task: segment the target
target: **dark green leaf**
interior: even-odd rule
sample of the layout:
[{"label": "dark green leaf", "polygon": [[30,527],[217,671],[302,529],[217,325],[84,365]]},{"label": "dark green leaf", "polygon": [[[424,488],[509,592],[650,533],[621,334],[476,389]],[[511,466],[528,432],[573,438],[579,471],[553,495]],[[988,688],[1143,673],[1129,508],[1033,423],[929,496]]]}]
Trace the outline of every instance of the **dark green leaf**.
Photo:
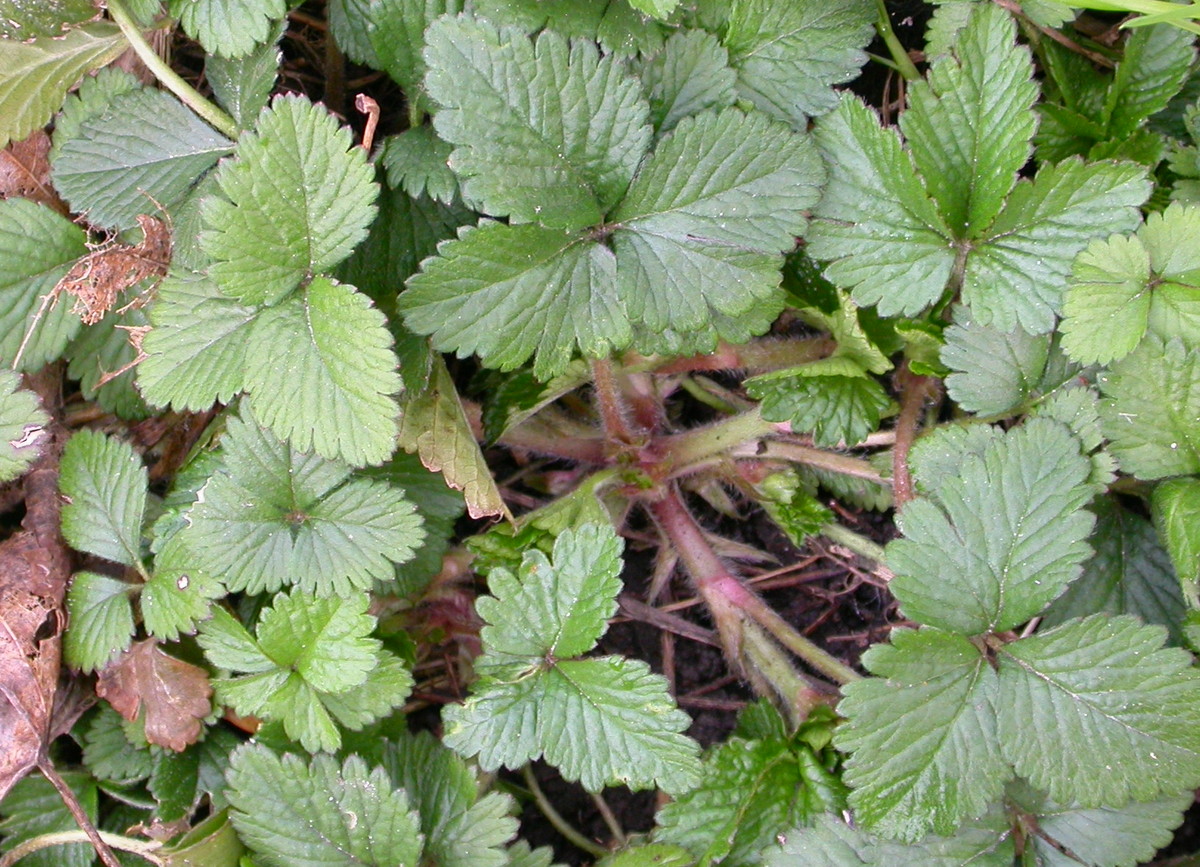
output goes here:
[{"label": "dark green leaf", "polygon": [[63,537],[75,548],[129,566],[140,564],[142,522],[146,505],[147,473],[141,459],[128,444],[95,431],[83,430],[74,434],[68,443],[62,457],[59,486],[66,500],[62,514]]}]

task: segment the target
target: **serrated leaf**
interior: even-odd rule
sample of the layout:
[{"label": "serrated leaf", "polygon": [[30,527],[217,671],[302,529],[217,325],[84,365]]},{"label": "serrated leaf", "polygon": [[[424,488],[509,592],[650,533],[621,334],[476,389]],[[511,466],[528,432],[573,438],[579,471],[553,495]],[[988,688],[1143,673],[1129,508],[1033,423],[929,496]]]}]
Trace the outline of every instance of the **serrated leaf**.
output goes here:
[{"label": "serrated leaf", "polygon": [[[430,198],[447,205],[452,203],[459,192],[458,179],[447,163],[454,147],[440,138],[429,125],[406,130],[385,140],[378,161],[387,172],[388,184],[414,198],[426,195]],[[426,257],[420,255],[416,261]]]},{"label": "serrated leaf", "polygon": [[137,89],[113,98],[103,112],[84,121],[75,136],[63,140],[56,135],[56,153],[52,163],[52,177],[56,188],[76,212],[87,213],[91,224],[124,229],[136,226],[136,215],[170,209],[182,200],[199,177],[233,148],[233,143],[218,133],[171,95],[155,89]]},{"label": "serrated leaf", "polygon": [[41,454],[42,448],[49,436],[48,427],[51,420],[33,393],[20,388],[21,379],[14,371],[0,369],[0,483],[9,481],[21,475]]},{"label": "serrated leaf", "polygon": [[976,4],[974,13],[950,55],[937,58],[924,81],[915,82],[909,93],[909,109],[901,115],[900,126],[909,143],[915,162],[948,227],[960,238],[982,237],[1003,206],[1032,150],[1030,140],[1038,121],[1031,107],[1038,96],[1028,49],[1014,46],[1016,25],[1010,13],[991,4]]},{"label": "serrated leaf", "polygon": [[431,23],[441,15],[459,13],[462,9],[462,0],[371,0],[367,13],[369,22],[368,37],[379,61],[375,65],[386,72],[402,89],[408,98],[423,105],[427,98],[422,90],[426,67],[422,54],[425,44],[425,32]]},{"label": "serrated leaf", "polygon": [[221,577],[227,589],[254,593],[273,592],[290,584],[310,594],[350,596],[392,576],[395,564],[408,561],[424,539],[421,518],[401,491],[384,482],[351,477],[348,465],[296,451],[248,418],[231,420],[222,441],[224,464],[203,487],[203,496],[187,514],[188,524],[178,537],[192,555],[194,564]]},{"label": "serrated leaf", "polygon": [[260,619],[256,631],[260,647],[279,667],[293,670],[315,689],[332,693],[344,692],[363,683],[369,672],[376,666],[379,641],[368,637],[375,624],[375,619],[366,613],[368,601],[363,594],[349,600],[319,599],[301,593],[278,594]]},{"label": "serrated leaf", "polygon": [[75,548],[130,567],[141,562],[141,526],[146,504],[147,473],[141,459],[128,444],[95,431],[83,430],[74,434],[67,444],[62,457],[59,486],[66,500],[62,513],[62,536]]},{"label": "serrated leaf", "polygon": [[163,652],[153,638],[134,643],[100,672],[96,687],[97,694],[108,701],[126,720],[139,722],[147,741],[179,753],[199,739],[204,729],[203,721],[211,712],[210,700],[212,693],[207,671]]},{"label": "serrated leaf", "polygon": [[[1170,570],[1167,564],[1161,564],[1160,569],[1167,574],[1168,583],[1181,591],[1188,607],[1193,609],[1200,608],[1200,540],[1196,532],[1200,515],[1200,481],[1193,478],[1167,479],[1155,486],[1151,499],[1152,517],[1178,579],[1170,582]],[[1170,626],[1177,624],[1181,618],[1177,616],[1166,620],[1148,617],[1144,619]],[[1156,553],[1164,553],[1162,547],[1156,546]],[[1182,612],[1172,611],[1178,616]]]},{"label": "serrated leaf", "polygon": [[848,358],[834,358],[755,377],[746,381],[748,394],[762,401],[763,418],[772,421],[789,421],[796,431],[811,432],[816,446],[855,445],[878,428],[881,416],[893,403],[878,382]]},{"label": "serrated leaf", "polygon": [[20,41],[26,41],[41,37],[56,37],[83,23],[93,20],[100,14],[92,0],[45,0],[34,5],[6,0],[0,8],[4,18],[0,21],[0,37]]},{"label": "serrated leaf", "polygon": [[210,662],[216,667],[241,672],[259,673],[270,672],[277,665],[262,649],[246,629],[223,606],[215,606],[211,618],[202,623],[197,640]]},{"label": "serrated leaf", "polygon": [[62,302],[47,308],[38,323],[34,324],[46,296],[81,256],[87,253],[84,233],[78,226],[48,208],[20,198],[0,200],[0,362],[11,368],[21,346],[29,334],[19,369],[23,371],[37,370],[59,356],[80,328],[80,318],[70,313],[70,305]]},{"label": "serrated leaf", "polygon": [[177,18],[187,34],[200,42],[208,53],[234,57],[246,54],[254,49],[257,44],[269,40],[273,22],[284,17],[288,10],[287,0],[168,0],[168,8],[173,17]]},{"label": "serrated leaf", "polygon": [[388,715],[402,707],[411,694],[414,683],[414,677],[401,659],[389,653],[381,653],[378,664],[368,672],[366,679],[360,687],[340,692],[323,692],[320,696],[321,703],[331,716],[347,729],[358,730]]},{"label": "serrated leaf", "polygon": [[[1094,615],[1006,645],[999,653],[1000,699],[997,704],[999,744],[1019,775],[1060,803],[1075,803],[1082,807],[1119,806],[1132,799],[1147,800],[1196,786],[1200,781],[1200,679],[1186,650],[1161,647],[1166,636],[1164,628],[1142,625],[1135,617]],[[1031,720],[1038,734],[1030,738]]]},{"label": "serrated leaf", "polygon": [[664,37],[663,28],[656,22],[634,9],[627,0],[614,0],[601,4],[588,0],[558,0],[550,4],[537,0],[480,0],[474,3],[476,13],[500,26],[515,25],[532,35],[546,29],[552,30],[569,39],[585,39],[598,42],[606,52],[622,58],[638,53],[649,55],[661,47]]},{"label": "serrated leaf", "polygon": [[909,457],[909,465],[920,492],[928,496],[933,496],[949,478],[959,476],[963,462],[969,455],[982,456],[990,444],[1003,436],[1003,430],[986,424],[950,425],[936,428],[915,441]]},{"label": "serrated leaf", "polygon": [[196,568],[191,556],[182,545],[182,538],[176,534],[155,555],[153,576],[143,585],[139,601],[145,628],[148,634],[167,641],[176,641],[180,634],[193,632],[198,622],[208,618],[212,601],[225,595],[227,589],[206,570]]},{"label": "serrated leaf", "polygon": [[960,321],[944,330],[945,344],[940,354],[941,362],[952,371],[945,379],[947,393],[966,411],[985,416],[1001,415],[1021,408],[1035,395],[1042,381],[1051,347],[1050,336],[1028,334],[1018,326],[1007,332],[973,322],[960,315]]},{"label": "serrated leaf", "polygon": [[964,457],[958,474],[945,478],[930,499],[918,498],[907,505],[897,521],[905,537],[888,544],[887,563],[897,576],[890,585],[908,618],[968,635],[1013,628],[1040,613],[1078,574],[1091,551],[1085,541],[1092,529],[1095,517],[1082,509],[1094,496],[1089,480],[1091,463],[1081,452],[1079,441],[1061,424],[1047,419],[1036,419],[986,444],[980,454]]},{"label": "serrated leaf", "polygon": [[131,599],[136,590],[130,583],[93,572],[85,571],[74,574],[67,596],[67,610],[70,616],[70,624],[64,636],[63,649],[65,661],[70,665],[86,673],[102,668],[130,645],[135,628]]},{"label": "serrated leaf", "polygon": [[256,860],[266,867],[359,867],[364,864],[379,867],[416,867],[423,847],[417,819],[403,790],[394,789],[381,767],[370,771],[360,759],[351,756],[340,768],[331,756],[317,756],[307,765],[295,754],[278,757],[267,748],[248,743],[233,754],[229,775],[229,795],[232,821],[242,839],[256,852]]},{"label": "serrated leaf", "polygon": [[[7,853],[21,843],[45,834],[78,831],[78,823],[53,785],[41,775],[29,775],[15,784],[3,801],[4,820],[0,824],[0,833],[5,837],[3,846]],[[95,852],[87,842],[57,846],[33,852],[21,859],[22,867],[91,867],[95,862]],[[77,772],[63,772],[62,777],[91,821],[98,821],[98,787],[88,775]]]},{"label": "serrated leaf", "polygon": [[[1180,626],[1185,610],[1185,604],[1168,555],[1149,521],[1134,513],[1124,509],[1110,498],[1102,498],[1092,507],[1099,517],[1090,543],[1096,551],[1085,565],[1083,573],[1048,610],[1041,621],[1044,628],[1059,625],[1072,618],[1098,613],[1136,615],[1146,622],[1166,626],[1177,640],[1181,638]],[[1157,487],[1155,493],[1155,512],[1157,520],[1159,491],[1174,483],[1166,482]],[[1171,537],[1169,530],[1166,535],[1169,546]]]},{"label": "serrated leaf", "polygon": [[146,356],[137,367],[138,388],[147,401],[156,406],[170,406],[178,410],[203,411],[216,402],[227,403],[243,389],[246,352],[257,311],[222,294],[213,281],[201,275],[175,272],[169,275],[158,288],[149,313],[151,328],[143,340],[142,348]]},{"label": "serrated leaf", "polygon": [[1200,429],[1196,421],[1200,416],[1200,360],[1179,338],[1166,342],[1149,334],[1133,352],[1114,364],[1109,373],[1101,375],[1099,381],[1104,398],[1101,409],[1104,433],[1110,441],[1110,450],[1125,472],[1149,480],[1175,475],[1188,475],[1200,472]]},{"label": "serrated leaf", "polygon": [[141,781],[151,773],[152,762],[148,746],[145,742],[139,744],[130,740],[125,731],[126,722],[111,706],[101,705],[82,733],[83,761],[87,769],[100,781],[129,784]]},{"label": "serrated leaf", "polygon": [[359,466],[381,463],[393,453],[396,442],[398,406],[394,396],[401,387],[384,315],[372,306],[368,298],[351,287],[319,276],[302,292],[258,314],[246,352],[245,384],[256,417],[277,435],[288,439],[295,448]]},{"label": "serrated leaf", "polygon": [[631,338],[629,322],[613,288],[617,268],[611,251],[581,235],[535,225],[507,225],[485,221],[476,228],[460,230],[459,239],[440,245],[438,257],[427,260],[397,302],[406,324],[416,332],[432,334],[434,348],[465,356],[476,352],[489,367],[512,370],[534,356],[534,374],[544,380],[564,372],[577,348],[589,357],[604,357],[626,346]]},{"label": "serrated leaf", "polygon": [[356,244],[364,238],[376,212],[374,203],[378,190],[363,150],[352,146],[350,135],[329,113],[299,96],[280,96],[262,112],[253,131],[241,136],[233,159],[222,162],[214,176],[222,194],[205,200],[200,207],[206,229],[200,239],[202,249],[215,260],[208,272],[225,293],[248,304],[276,304],[315,273],[328,270],[347,257]]},{"label": "serrated leaf", "polygon": [[110,102],[122,95],[143,87],[137,77],[126,71],[112,66],[108,66],[83,79],[75,90],[67,96],[58,115],[55,119],[54,138],[50,156],[52,161],[57,153],[58,141],[67,141],[78,137],[83,123],[103,114]]},{"label": "serrated leaf", "polygon": [[345,56],[354,62],[379,68],[380,63],[373,47],[371,38],[373,25],[368,15],[373,0],[330,0],[327,7],[326,18],[331,33]]},{"label": "serrated leaf", "polygon": [[673,129],[681,119],[709,109],[723,109],[733,104],[736,98],[735,85],[737,75],[729,65],[729,53],[713,35],[699,30],[680,30],[668,38],[661,51],[644,62],[639,72],[645,97],[650,107],[650,119],[659,135]]},{"label": "serrated leaf", "polygon": [[836,747],[853,753],[845,765],[844,780],[852,789],[849,800],[862,826],[911,843],[931,832],[951,835],[963,819],[981,815],[1013,774],[997,743],[995,704],[999,697],[999,680],[981,652],[967,638],[928,627],[920,630],[893,630],[890,644],[875,645],[862,660],[876,677],[844,685],[838,712],[848,720],[835,734]]},{"label": "serrated leaf", "polygon": [[197,789],[199,773],[199,752],[188,750],[176,755],[162,750],[156,758],[152,774],[148,782],[148,788],[157,803],[155,817],[165,822],[186,820],[197,804],[201,793]]},{"label": "serrated leaf", "polygon": [[739,96],[752,102],[756,107],[801,130],[806,127],[809,117],[821,115],[835,107],[837,99],[832,87],[854,78],[868,57],[863,50],[872,37],[874,14],[869,4],[855,0],[835,0],[826,4],[794,3],[789,0],[746,0],[731,5],[723,39],[738,75],[737,88]]},{"label": "serrated leaf", "polygon": [[235,58],[211,55],[205,58],[205,76],[218,102],[230,115],[240,129],[251,129],[261,110],[266,106],[275,83],[278,69],[282,61],[282,54],[278,46],[278,38],[271,40],[270,35],[282,34],[284,23],[280,22],[264,42],[246,54]]},{"label": "serrated leaf", "polygon": [[26,43],[10,39],[0,40],[0,148],[12,141],[20,141],[49,121],[72,86],[89,71],[104,66],[125,50],[128,44],[114,23],[97,22],[72,30],[60,37],[41,37]]},{"label": "serrated leaf", "polygon": [[440,137],[456,145],[450,165],[463,180],[466,197],[481,202],[484,211],[495,216],[509,216],[516,222],[537,222],[557,228],[578,229],[597,224],[627,188],[651,139],[647,108],[637,83],[612,56],[602,58],[596,46],[581,39],[570,45],[554,31],[543,32],[534,43],[514,28],[499,31],[480,19],[446,16],[435,21],[426,32],[426,89],[442,107],[433,120]]}]

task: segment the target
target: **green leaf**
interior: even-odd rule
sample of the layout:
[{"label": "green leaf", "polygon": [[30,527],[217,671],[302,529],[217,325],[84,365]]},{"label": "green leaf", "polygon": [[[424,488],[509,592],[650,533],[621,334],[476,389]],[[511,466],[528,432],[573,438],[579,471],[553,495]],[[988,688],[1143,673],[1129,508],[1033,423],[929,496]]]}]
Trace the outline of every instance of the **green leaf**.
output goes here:
[{"label": "green leaf", "polygon": [[591,649],[607,625],[619,587],[620,543],[611,528],[587,524],[578,530],[565,530],[556,540],[551,561],[537,550],[527,552],[518,576],[495,568],[488,577],[494,597],[479,600],[478,609],[489,625],[482,631],[484,654],[475,665],[483,674],[464,705],[448,706],[444,712],[446,745],[465,756],[477,756],[481,767],[489,771],[504,765],[514,769],[539,756],[590,791],[622,783],[636,790],[656,785],[676,794],[694,786],[698,776],[697,745],[681,734],[689,721],[667,694],[664,681],[642,662],[618,657],[571,659]]},{"label": "green leaf", "polygon": [[254,130],[240,137],[234,159],[222,162],[215,175],[222,194],[205,200],[201,208],[206,231],[201,235],[201,246],[215,261],[208,271],[225,293],[248,304],[276,304],[315,273],[328,270],[347,257],[356,244],[364,238],[376,212],[374,204],[378,189],[364,151],[353,146],[349,132],[323,109],[298,96],[280,96],[261,114]]},{"label": "green leaf", "polygon": [[577,229],[600,223],[604,213],[624,194],[651,139],[647,108],[638,85],[612,55],[602,58],[595,45],[582,40],[570,44],[553,31],[545,31],[533,43],[516,29],[497,30],[483,20],[446,16],[435,21],[426,32],[426,86],[431,97],[442,106],[433,119],[439,135],[456,146],[450,165],[463,180],[466,197],[481,202],[486,213],[566,229]]},{"label": "green leaf", "polygon": [[327,6],[326,17],[329,28],[338,46],[348,59],[354,62],[379,68],[379,59],[372,45],[373,25],[368,16],[373,0],[330,0]]},{"label": "green leaf", "polygon": [[38,314],[47,296],[80,256],[87,253],[84,233],[78,226],[48,208],[16,197],[0,201],[0,362],[10,369],[23,342],[27,341],[18,370],[33,372],[59,356],[80,328],[80,318],[70,313],[70,305],[61,301],[45,309],[38,321]]},{"label": "green leaf", "polygon": [[279,436],[288,439],[295,448],[359,466],[384,462],[393,452],[396,444],[398,406],[394,397],[401,386],[385,316],[354,288],[319,276],[304,291],[259,314],[246,351],[245,386],[257,418]]},{"label": "green leaf", "polygon": [[809,117],[826,113],[837,105],[837,98],[832,86],[852,80],[868,58],[863,50],[873,36],[874,11],[869,4],[858,0],[833,0],[825,4],[796,3],[785,0],[745,0],[731,5],[722,41],[729,50],[730,63],[738,72],[737,89],[739,96],[752,102],[756,107],[801,130],[806,128]]},{"label": "green leaf", "polygon": [[122,95],[144,87],[138,78],[130,73],[112,66],[108,66],[83,79],[75,90],[67,96],[58,115],[55,119],[54,132],[50,157],[52,163],[57,156],[58,144],[78,137],[84,123],[102,115],[113,100]]},{"label": "green leaf", "polygon": [[1019,410],[1036,394],[1042,381],[1051,347],[1049,335],[1032,336],[1018,326],[1006,333],[971,321],[968,315],[958,315],[956,324],[944,330],[945,344],[940,354],[941,362],[953,372],[945,379],[947,392],[965,411],[985,416],[1001,415]]},{"label": "green leaf", "polygon": [[933,62],[926,80],[914,83],[909,93],[909,109],[901,115],[900,126],[909,143],[917,167],[949,228],[960,238],[981,238],[1002,208],[1032,150],[1030,140],[1038,122],[1032,107],[1038,95],[1029,52],[1023,47],[1014,47],[1016,23],[1005,10],[990,4],[975,4],[974,11],[952,53]]},{"label": "green leaf", "polygon": [[[1193,478],[1167,479],[1155,486],[1151,499],[1153,520],[1178,577],[1176,587],[1181,590],[1188,607],[1193,609],[1200,608],[1200,538],[1196,535],[1200,517],[1200,481]],[[1171,625],[1178,623],[1179,616],[1166,620],[1148,617],[1144,619]],[[1170,578],[1170,568],[1163,563],[1161,569]],[[1162,548],[1156,550],[1161,554]]]},{"label": "green leaf", "polygon": [[110,62],[128,47],[117,26],[108,22],[96,22],[73,30],[60,37],[41,37],[28,42],[6,39],[0,40],[0,147],[24,139],[35,130],[45,125],[62,103],[67,93],[85,74]]},{"label": "green leaf", "polygon": [[181,536],[175,535],[156,553],[153,576],[142,587],[140,603],[144,627],[149,634],[168,641],[178,640],[180,634],[194,632],[197,623],[209,617],[212,601],[226,595],[226,590],[222,583],[206,570],[197,568],[189,552],[183,546]]},{"label": "green leaf", "polygon": [[360,687],[336,693],[323,692],[319,695],[321,703],[331,716],[344,727],[353,730],[359,730],[401,708],[412,692],[415,679],[402,660],[390,653],[382,653],[378,665],[369,672],[366,679]]},{"label": "green leaf", "polygon": [[307,766],[297,755],[277,756],[265,747],[248,743],[233,754],[229,775],[229,795],[232,822],[243,840],[256,852],[257,863],[269,867],[358,867],[365,864],[380,867],[417,867],[423,843],[416,817],[403,790],[394,788],[381,767],[370,771],[360,759],[349,757],[340,768],[331,756],[315,756]]},{"label": "green leaf", "polygon": [[[78,830],[78,823],[53,785],[41,775],[29,775],[16,783],[5,798],[2,805],[5,819],[0,823],[0,832],[4,837],[3,847],[7,853],[19,844],[45,834]],[[88,842],[56,846],[34,852],[20,860],[23,867],[91,867],[95,862],[95,852]],[[63,772],[62,776],[69,789],[74,793],[85,813],[94,822],[98,820],[98,791],[96,783],[88,775],[76,772]]]},{"label": "green leaf", "polygon": [[599,42],[606,52],[622,58],[638,53],[649,56],[662,47],[663,28],[631,6],[628,0],[613,0],[599,4],[591,0],[556,0],[552,4],[536,0],[478,0],[474,5],[476,13],[501,26],[511,24],[519,27],[529,34],[551,30],[569,39],[585,39]]},{"label": "green leaf", "polygon": [[1099,379],[1103,395],[1102,412],[1104,433],[1110,441],[1110,449],[1124,471],[1146,480],[1200,472],[1200,430],[1195,421],[1200,415],[1200,358],[1179,339],[1165,342],[1149,334],[1133,352],[1114,364],[1109,373],[1101,375]]},{"label": "green leaf", "polygon": [[410,279],[408,288],[397,301],[407,325],[419,333],[432,334],[434,348],[464,356],[476,353],[489,366],[504,370],[515,369],[534,355],[534,374],[544,380],[564,372],[577,348],[587,356],[602,358],[625,347],[631,338],[629,321],[612,287],[617,275],[613,252],[581,235],[536,225],[507,225],[485,221],[476,228],[460,230],[459,239],[439,245],[439,255],[423,263],[422,271]]},{"label": "green leaf", "polygon": [[387,172],[388,183],[391,187],[402,190],[415,199],[425,195],[449,206],[459,193],[458,179],[447,163],[454,147],[438,137],[431,126],[413,127],[385,140],[378,160]]},{"label": "green leaf", "polygon": [[906,505],[897,522],[905,536],[887,545],[887,563],[896,575],[890,586],[908,618],[968,635],[1013,628],[1039,613],[1078,575],[1091,550],[1086,543],[1095,518],[1083,509],[1094,494],[1089,482],[1090,462],[1081,452],[1079,441],[1059,422],[1035,418],[1019,428],[987,443],[980,454],[966,455],[957,474],[944,478],[931,499],[918,498]]},{"label": "green leaf", "polygon": [[82,430],[75,433],[68,442],[62,457],[59,486],[66,501],[62,511],[62,534],[71,547],[129,566],[141,563],[141,527],[146,505],[147,473],[141,459],[128,444],[95,431]]},{"label": "green leaf", "polygon": [[[243,56],[229,58],[212,54],[205,58],[205,76],[218,102],[230,115],[241,130],[250,129],[261,111],[267,104],[276,80],[278,69],[282,61],[282,54],[278,46],[278,40],[284,30],[282,21],[264,42]],[[277,34],[275,40],[269,37]]]},{"label": "green leaf", "polygon": [[6,0],[0,7],[3,17],[0,21],[0,38],[25,41],[41,37],[59,37],[74,27],[95,19],[99,13],[92,0],[48,0],[35,4],[28,4]]},{"label": "green leaf", "polygon": [[679,4],[679,0],[629,0],[630,5],[636,10],[659,19],[666,19],[675,9]]},{"label": "green leaf", "polygon": [[141,743],[131,740],[125,731],[129,725],[111,705],[101,705],[82,733],[83,761],[88,770],[99,780],[121,784],[130,784],[138,782],[148,777],[152,769],[152,760],[148,745],[143,739]]},{"label": "green leaf", "polygon": [[852,789],[849,801],[863,827],[912,843],[931,832],[943,835],[953,834],[964,818],[980,816],[1013,774],[998,745],[994,707],[1000,693],[997,675],[981,652],[967,638],[927,627],[917,631],[901,629],[892,632],[890,644],[873,645],[862,661],[875,677],[845,685],[838,712],[848,720],[834,735],[837,748],[853,752],[845,767],[844,780]]},{"label": "green leaf", "polygon": [[671,36],[660,51],[641,65],[640,76],[645,97],[650,107],[650,119],[659,135],[671,131],[682,118],[695,115],[709,109],[723,109],[733,104],[736,98],[735,85],[737,75],[729,65],[729,53],[713,35],[699,30],[680,30]]},{"label": "green leaf", "polygon": [[[1085,563],[1083,573],[1049,609],[1041,620],[1043,628],[1060,625],[1072,618],[1098,613],[1136,615],[1146,622],[1168,627],[1177,641],[1182,638],[1180,627],[1186,607],[1171,565],[1171,559],[1150,522],[1139,515],[1123,508],[1113,498],[1101,498],[1091,507],[1097,512],[1098,520],[1090,542],[1095,550],[1093,557]],[[1160,491],[1175,483],[1168,481],[1156,487],[1153,502],[1158,520]],[[1169,529],[1164,535],[1169,548],[1172,538]]]},{"label": "green leaf", "polygon": [[221,577],[228,590],[256,593],[273,592],[289,584],[309,594],[351,596],[393,576],[394,564],[409,560],[424,538],[421,518],[400,490],[380,481],[350,477],[350,466],[299,452],[258,426],[251,417],[231,419],[222,441],[224,464],[202,488],[202,497],[187,514],[188,525],[178,534],[196,566]]},{"label": "green leaf", "polygon": [[[1060,803],[1075,803],[1082,807],[1120,806],[1132,799],[1145,801],[1200,785],[1200,673],[1193,668],[1191,655],[1182,649],[1161,647],[1167,632],[1161,627],[1142,625],[1135,617],[1094,615],[1006,645],[999,653],[1000,698],[997,704],[1000,745],[1019,775]],[[1037,721],[1038,737],[1030,737],[1031,718]]]},{"label": "green leaf", "polygon": [[378,60],[377,67],[385,71],[400,86],[409,100],[424,105],[427,98],[422,90],[426,67],[422,52],[425,46],[425,33],[430,24],[441,15],[457,13],[462,10],[462,0],[372,0],[367,11],[369,40]]},{"label": "green leaf", "polygon": [[[124,420],[139,421],[152,414],[134,385],[134,370],[131,366],[137,357],[137,351],[131,343],[131,335],[148,323],[144,311],[135,305],[127,305],[123,308],[111,310],[101,321],[83,330],[67,348],[64,354],[70,362],[67,372],[69,378],[78,380],[84,398],[97,403],[100,407]],[[112,377],[112,373],[124,369],[120,375]]]},{"label": "green leaf", "polygon": [[260,648],[281,668],[293,670],[315,689],[333,693],[344,692],[364,683],[370,670],[376,666],[379,641],[368,637],[375,625],[375,619],[366,613],[368,601],[362,593],[351,600],[317,599],[302,593],[278,594],[260,619],[256,631]]},{"label": "green leaf", "polygon": [[135,226],[137,215],[171,208],[182,200],[199,177],[233,148],[233,143],[214,130],[167,92],[141,88],[115,97],[103,112],[83,122],[75,135],[64,140],[56,135],[56,154],[52,164],[52,178],[56,188],[76,212],[86,212],[92,224],[125,229]]},{"label": "green leaf", "polygon": [[149,403],[178,410],[204,411],[216,402],[227,403],[243,389],[246,353],[257,311],[223,295],[212,280],[197,274],[172,272],[159,287],[149,313],[151,328],[143,340],[142,348],[146,356],[137,367],[138,388]]},{"label": "green leaf", "polygon": [[811,432],[817,446],[856,445],[878,428],[881,415],[893,404],[880,384],[847,358],[832,358],[755,377],[746,381],[748,394],[762,401],[762,416],[769,421],[789,421],[797,432]]},{"label": "green leaf", "polygon": [[67,602],[70,624],[64,636],[63,651],[66,663],[86,673],[102,668],[130,645],[135,628],[130,598],[136,591],[133,584],[93,572],[84,571],[74,574],[68,593]]},{"label": "green leaf", "polygon": [[168,0],[168,8],[172,16],[177,18],[187,34],[201,43],[207,53],[234,57],[250,53],[258,43],[266,42],[270,37],[274,21],[283,18],[289,9],[286,0]]},{"label": "green leaf", "polygon": [[49,435],[47,428],[50,423],[49,415],[43,410],[37,397],[32,393],[20,388],[21,379],[14,371],[0,369],[0,482],[7,482],[21,475],[41,454],[43,445]]}]

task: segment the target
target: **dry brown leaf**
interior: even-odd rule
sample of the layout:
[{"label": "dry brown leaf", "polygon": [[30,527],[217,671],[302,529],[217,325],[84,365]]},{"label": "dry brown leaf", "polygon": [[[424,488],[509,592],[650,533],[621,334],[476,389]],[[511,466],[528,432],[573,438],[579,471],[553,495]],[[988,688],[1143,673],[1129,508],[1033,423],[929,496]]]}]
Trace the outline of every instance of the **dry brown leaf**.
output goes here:
[{"label": "dry brown leaf", "polygon": [[100,672],[96,691],[128,720],[137,719],[140,707],[145,711],[144,724],[147,741],[179,752],[199,739],[203,719],[210,714],[212,689],[207,674],[203,669],[160,651],[156,638],[135,643],[113,662]]},{"label": "dry brown leaf", "polygon": [[50,183],[50,166],[48,158],[50,147],[50,138],[44,131],[38,130],[22,141],[11,143],[0,152],[0,198],[21,197],[46,205],[65,214],[65,207]]},{"label": "dry brown leaf", "polygon": [[65,292],[77,299],[71,311],[80,316],[85,324],[96,324],[112,309],[120,293],[149,277],[162,277],[170,264],[171,244],[170,231],[164,222],[146,215],[139,215],[137,219],[144,236],[140,243],[132,246],[114,242],[101,244],[79,259],[54,288],[51,294],[57,296]]}]

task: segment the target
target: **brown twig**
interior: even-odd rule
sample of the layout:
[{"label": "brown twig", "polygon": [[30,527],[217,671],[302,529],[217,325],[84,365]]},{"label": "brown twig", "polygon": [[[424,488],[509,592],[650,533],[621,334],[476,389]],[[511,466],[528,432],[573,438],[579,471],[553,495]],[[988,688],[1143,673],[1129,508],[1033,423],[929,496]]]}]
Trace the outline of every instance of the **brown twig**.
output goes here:
[{"label": "brown twig", "polygon": [[54,787],[79,827],[87,836],[105,867],[122,867],[114,852],[101,837],[98,831],[76,796],[59,774],[50,759],[44,755],[36,765],[43,775]]},{"label": "brown twig", "polygon": [[900,411],[896,425],[896,439],[893,451],[893,500],[895,508],[899,510],[914,497],[914,493],[908,461],[908,455],[915,438],[926,399],[935,383],[931,378],[914,374],[909,370],[907,361],[898,372],[896,379],[902,394]]}]

